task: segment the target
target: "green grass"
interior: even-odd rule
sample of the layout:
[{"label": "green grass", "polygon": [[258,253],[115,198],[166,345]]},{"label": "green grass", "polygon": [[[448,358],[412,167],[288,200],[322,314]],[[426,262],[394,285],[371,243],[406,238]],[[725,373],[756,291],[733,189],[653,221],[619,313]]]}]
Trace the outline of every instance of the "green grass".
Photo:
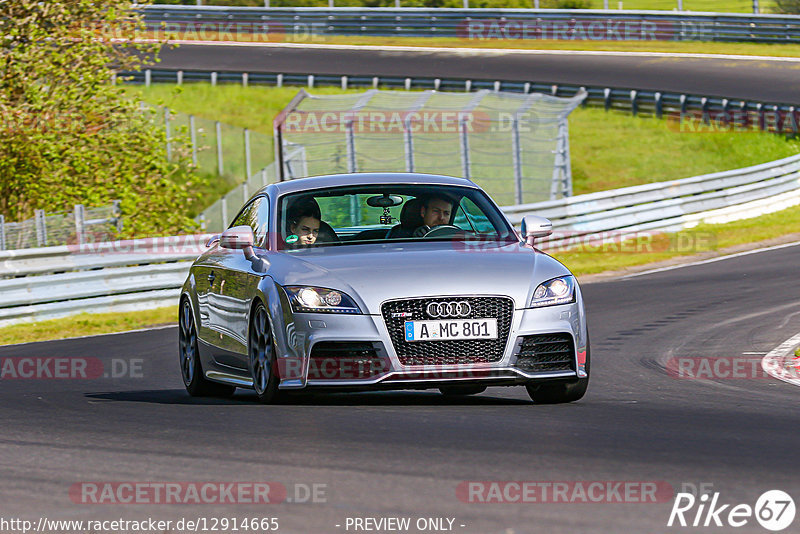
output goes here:
[{"label": "green grass", "polygon": [[[578,108],[570,116],[570,142],[574,194],[579,194],[653,182],[675,179],[749,166],[796,154],[800,149],[798,142],[768,133],[680,133],[666,121],[653,118],[635,117],[616,111],[608,112],[594,108]],[[172,85],[155,85],[148,89],[141,87],[126,87],[127,92],[152,103],[162,103],[176,110],[222,121],[271,136],[273,118],[300,89],[295,87],[278,88],[229,85],[188,84],[178,88]],[[230,187],[230,182],[215,179],[203,198],[216,199]],[[312,94],[343,94],[339,88],[322,87],[310,90]],[[271,148],[264,156],[264,161],[273,159]]]},{"label": "green grass", "polygon": [[97,314],[83,313],[78,315],[62,318],[38,322],[17,324],[0,328],[0,345],[23,343],[126,331],[150,327],[177,323],[177,306],[133,312],[121,313],[105,313]]}]

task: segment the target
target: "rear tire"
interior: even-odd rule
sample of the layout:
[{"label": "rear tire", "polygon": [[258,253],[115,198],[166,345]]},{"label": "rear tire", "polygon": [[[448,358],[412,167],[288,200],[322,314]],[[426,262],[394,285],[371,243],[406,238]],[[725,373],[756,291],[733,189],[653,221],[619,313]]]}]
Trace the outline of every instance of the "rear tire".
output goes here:
[{"label": "rear tire", "polygon": [[447,386],[441,387],[439,389],[442,395],[449,396],[462,396],[478,394],[482,393],[488,388],[485,386]]},{"label": "rear tire", "polygon": [[179,355],[183,381],[187,391],[191,396],[196,397],[212,396],[217,397],[230,397],[235,391],[237,387],[216,383],[205,379],[199,355],[197,331],[189,299],[182,299],[179,313]]},{"label": "rear tire", "polygon": [[278,403],[284,395],[277,389],[280,379],[278,371],[277,358],[269,319],[266,309],[263,304],[259,302],[252,312],[248,337],[248,345],[249,365],[254,389],[259,401],[264,404],[271,404]]}]

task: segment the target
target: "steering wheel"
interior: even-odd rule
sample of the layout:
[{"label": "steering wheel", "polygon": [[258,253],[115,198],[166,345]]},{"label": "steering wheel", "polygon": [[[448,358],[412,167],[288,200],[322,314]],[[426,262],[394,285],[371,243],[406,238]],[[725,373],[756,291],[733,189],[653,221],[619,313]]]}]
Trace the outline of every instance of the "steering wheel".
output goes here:
[{"label": "steering wheel", "polygon": [[432,228],[423,236],[424,238],[439,237],[454,235],[464,230],[454,225],[446,224],[442,224],[444,225],[439,225]]}]

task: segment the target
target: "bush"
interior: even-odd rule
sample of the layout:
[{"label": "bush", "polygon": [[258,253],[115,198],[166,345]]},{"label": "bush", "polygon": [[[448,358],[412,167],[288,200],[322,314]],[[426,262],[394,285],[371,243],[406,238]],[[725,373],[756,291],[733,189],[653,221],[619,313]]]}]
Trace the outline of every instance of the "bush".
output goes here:
[{"label": "bush", "polygon": [[[0,212],[10,221],[32,217],[33,210],[64,211],[79,203],[91,206],[108,204],[113,199],[120,199],[125,225],[124,236],[182,232],[194,228],[194,223],[185,214],[184,207],[190,199],[193,180],[185,149],[177,143],[173,162],[167,162],[164,133],[132,100],[126,99],[112,83],[114,67],[126,70],[137,69],[140,61],[133,52],[154,54],[156,48],[135,43],[131,40],[141,22],[128,3],[117,0],[5,0],[0,5],[0,139]],[[114,47],[109,35],[118,39]]]}]

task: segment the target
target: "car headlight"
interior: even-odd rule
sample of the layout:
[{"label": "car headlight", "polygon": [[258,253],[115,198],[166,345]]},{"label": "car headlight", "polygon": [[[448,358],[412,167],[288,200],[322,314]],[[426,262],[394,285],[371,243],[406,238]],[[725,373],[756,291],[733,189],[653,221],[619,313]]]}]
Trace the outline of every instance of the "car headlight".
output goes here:
[{"label": "car headlight", "polygon": [[328,313],[351,314],[360,314],[361,312],[357,305],[351,297],[339,291],[325,288],[306,286],[286,286],[285,289],[287,293],[294,312],[303,313]]},{"label": "car headlight", "polygon": [[575,281],[573,276],[562,276],[543,283],[538,286],[534,292],[531,302],[531,307],[541,307],[571,303],[575,301]]}]

